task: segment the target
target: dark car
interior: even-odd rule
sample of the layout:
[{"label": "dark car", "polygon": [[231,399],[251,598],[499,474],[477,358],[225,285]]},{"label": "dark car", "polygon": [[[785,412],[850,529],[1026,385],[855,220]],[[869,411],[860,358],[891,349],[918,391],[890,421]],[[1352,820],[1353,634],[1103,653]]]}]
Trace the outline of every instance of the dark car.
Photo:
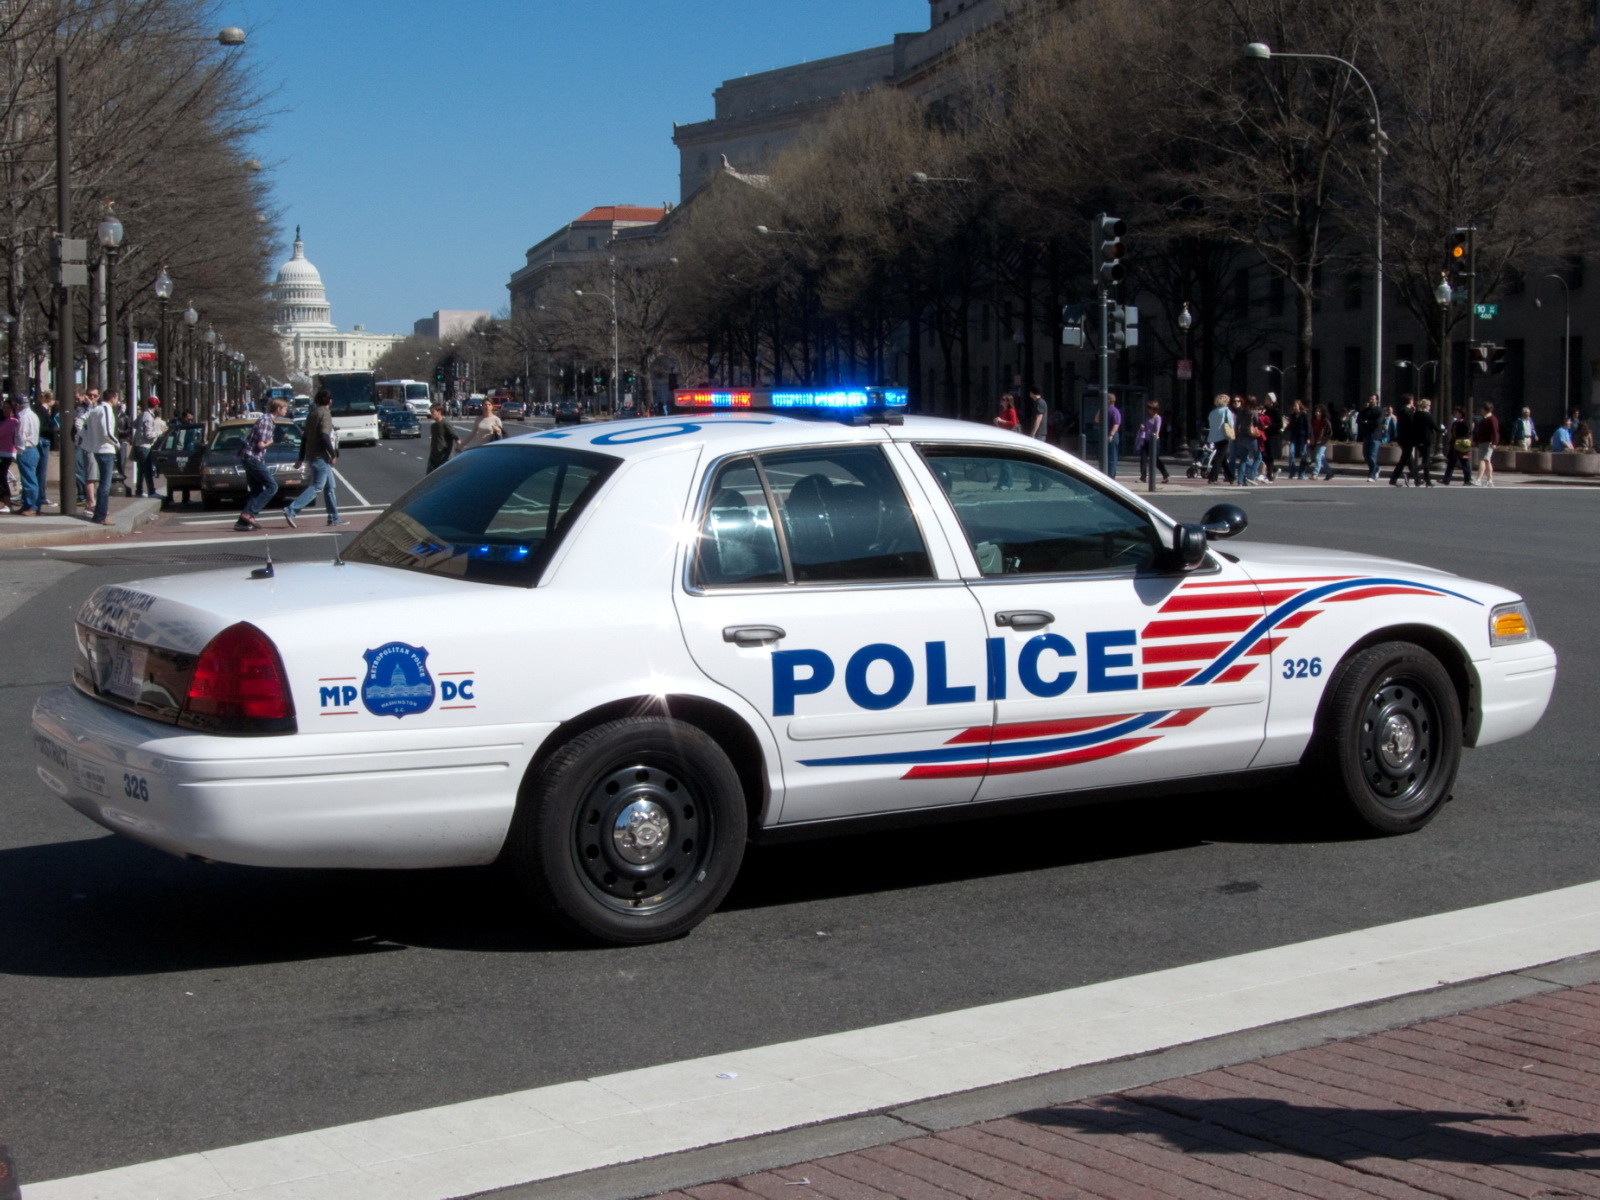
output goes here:
[{"label": "dark car", "polygon": [[557,400],[554,410],[554,420],[556,424],[570,423],[575,424],[580,423],[582,419],[582,406],[577,400]]},{"label": "dark car", "polygon": [[421,437],[421,426],[417,415],[409,409],[381,407],[378,414],[381,438]]},{"label": "dark car", "polygon": [[[217,509],[227,500],[244,500],[248,495],[246,478],[238,453],[255,422],[251,419],[224,421],[214,432],[201,460],[200,485],[202,505],[208,509]],[[303,426],[285,419],[275,421],[275,441],[266,451],[264,460],[280,488],[275,499],[281,502],[292,498],[302,490],[308,481],[308,471],[295,465],[300,449]]]},{"label": "dark car", "polygon": [[174,503],[177,493],[183,493],[183,502],[189,502],[191,492],[201,487],[201,461],[204,451],[204,430],[197,425],[171,427],[155,444],[152,450],[152,473],[163,480],[165,493],[163,507]]},{"label": "dark car", "polygon": [[512,399],[503,399],[498,402],[501,419],[523,420],[528,412],[524,401]]},{"label": "dark car", "polygon": [[465,415],[480,415],[483,409],[484,396],[478,395],[470,395],[462,403],[462,410]]}]

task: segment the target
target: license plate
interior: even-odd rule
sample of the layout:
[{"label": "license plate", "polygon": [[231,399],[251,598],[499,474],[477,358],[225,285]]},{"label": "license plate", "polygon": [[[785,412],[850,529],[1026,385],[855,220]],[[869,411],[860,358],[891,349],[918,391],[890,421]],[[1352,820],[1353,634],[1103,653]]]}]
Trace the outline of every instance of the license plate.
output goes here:
[{"label": "license plate", "polygon": [[104,647],[110,658],[107,680],[104,690],[127,700],[137,702],[142,694],[148,655],[147,648],[141,645],[118,641],[114,641]]}]

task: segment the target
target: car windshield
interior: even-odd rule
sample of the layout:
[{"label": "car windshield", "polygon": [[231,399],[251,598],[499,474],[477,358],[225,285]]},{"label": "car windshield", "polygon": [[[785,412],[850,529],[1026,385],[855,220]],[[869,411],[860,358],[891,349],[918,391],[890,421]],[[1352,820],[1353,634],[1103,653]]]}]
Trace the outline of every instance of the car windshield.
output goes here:
[{"label": "car windshield", "polygon": [[566,529],[618,463],[615,458],[546,446],[506,445],[482,447],[459,456],[423,479],[372,523],[345,552],[346,560],[510,586],[533,587]]},{"label": "car windshield", "polygon": [[[253,426],[249,424],[226,425],[217,429],[212,438],[209,449],[213,451],[237,452],[243,445]],[[286,421],[275,424],[274,448],[298,449],[301,441],[301,428],[297,425]]]}]

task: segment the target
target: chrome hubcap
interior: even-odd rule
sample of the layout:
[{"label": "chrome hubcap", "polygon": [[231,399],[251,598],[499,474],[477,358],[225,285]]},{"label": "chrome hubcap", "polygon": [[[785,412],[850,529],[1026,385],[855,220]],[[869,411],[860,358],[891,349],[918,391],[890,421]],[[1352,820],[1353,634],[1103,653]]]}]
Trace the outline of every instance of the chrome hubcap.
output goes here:
[{"label": "chrome hubcap", "polygon": [[1392,769],[1403,769],[1408,765],[1415,752],[1417,741],[1415,727],[1405,715],[1391,714],[1385,722],[1378,749],[1386,765]]},{"label": "chrome hubcap", "polygon": [[665,852],[671,837],[671,821],[669,815],[661,806],[650,800],[636,800],[617,814],[612,831],[612,838],[619,856],[629,863],[643,865],[653,862]]}]

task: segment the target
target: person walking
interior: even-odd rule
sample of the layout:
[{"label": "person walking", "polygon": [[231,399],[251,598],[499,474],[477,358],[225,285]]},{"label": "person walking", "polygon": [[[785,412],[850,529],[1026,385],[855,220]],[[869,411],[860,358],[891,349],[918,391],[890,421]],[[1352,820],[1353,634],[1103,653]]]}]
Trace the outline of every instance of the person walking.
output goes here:
[{"label": "person walking", "polygon": [[1234,483],[1233,467],[1229,461],[1231,444],[1236,436],[1233,411],[1229,406],[1229,396],[1224,392],[1215,397],[1212,409],[1207,417],[1207,439],[1212,447],[1212,457],[1207,479],[1208,483],[1215,484],[1220,472],[1225,473],[1226,483]]},{"label": "person walking", "polygon": [[1491,405],[1486,404],[1482,407],[1480,419],[1474,427],[1472,438],[1472,461],[1476,483],[1482,486],[1494,487],[1493,468],[1493,453],[1499,442],[1500,434],[1498,421]]},{"label": "person walking", "polygon": [[296,527],[295,517],[321,494],[325,502],[328,527],[343,525],[338,513],[336,479],[334,468],[338,455],[337,441],[331,414],[331,392],[323,387],[316,392],[312,407],[306,416],[296,467],[309,466],[310,479],[300,494],[284,507],[284,516],[287,526]]},{"label": "person walking", "polygon": [[1515,447],[1521,449],[1531,449],[1537,440],[1536,428],[1529,408],[1524,407],[1514,425],[1512,440]]},{"label": "person walking", "polygon": [[265,455],[276,439],[276,420],[287,411],[287,404],[280,397],[269,401],[268,410],[258,416],[238,452],[238,457],[245,474],[248,496],[239,518],[233,528],[237,531],[250,531],[259,529],[258,515],[277,493],[279,486],[265,462]]},{"label": "person walking", "polygon": [[1368,471],[1367,482],[1377,482],[1380,473],[1379,454],[1383,439],[1385,422],[1378,395],[1369,396],[1367,403],[1356,415],[1356,435],[1362,446],[1363,458]]},{"label": "person walking", "polygon": [[155,445],[166,432],[166,423],[160,415],[160,400],[153,396],[147,399],[144,410],[139,413],[132,434],[132,467],[136,481],[133,494],[137,496],[156,496],[156,490],[151,458]]},{"label": "person walking", "polygon": [[1235,413],[1236,434],[1230,446],[1229,455],[1233,484],[1242,487],[1253,486],[1256,482],[1252,466],[1259,453],[1257,435],[1259,427],[1256,410],[1251,402],[1247,399],[1240,403]]},{"label": "person walking", "polygon": [[1456,467],[1460,466],[1464,486],[1473,486],[1470,470],[1472,443],[1472,430],[1462,407],[1456,406],[1444,435],[1446,442],[1446,453],[1444,473],[1442,482],[1446,487],[1451,483]]},{"label": "person walking", "polygon": [[1326,481],[1331,481],[1334,477],[1329,459],[1330,447],[1334,431],[1338,427],[1326,406],[1319,403],[1314,408],[1311,420],[1311,434],[1310,445],[1314,456],[1312,474]]},{"label": "person walking", "polygon": [[436,401],[431,405],[430,412],[432,423],[430,434],[430,451],[427,461],[425,473],[430,473],[440,467],[457,451],[460,441],[459,437],[445,416],[443,401]]},{"label": "person walking", "polygon": [[1311,419],[1302,400],[1297,398],[1291,402],[1290,411],[1285,421],[1284,428],[1289,444],[1288,479],[1305,479],[1309,470],[1311,437]]},{"label": "person walking", "polygon": [[42,391],[32,407],[39,421],[40,452],[38,467],[38,484],[42,507],[54,504],[47,495],[50,462],[59,436],[59,418],[56,412],[53,394],[48,391]]},{"label": "person walking", "polygon": [[1283,439],[1286,423],[1277,393],[1268,391],[1266,403],[1262,410],[1262,424],[1264,435],[1262,439],[1262,454],[1265,478],[1270,482],[1276,480],[1276,464],[1282,453]]},{"label": "person walking", "polygon": [[1402,394],[1400,406],[1394,415],[1394,438],[1400,449],[1400,456],[1389,478],[1390,486],[1402,486],[1401,480],[1404,476],[1408,482],[1414,483],[1415,469],[1413,459],[1415,444],[1414,420],[1416,413],[1415,398],[1411,393]]},{"label": "person walking", "polygon": [[118,433],[117,392],[109,391],[89,408],[84,417],[81,447],[91,467],[91,477],[85,485],[92,485],[93,523],[104,525],[108,520],[109,503],[118,448]]},{"label": "person walking", "polygon": [[[993,423],[996,427],[1014,432],[1020,430],[1020,418],[1016,407],[1015,396],[1008,392],[1001,396]],[[992,490],[1011,490],[1014,485],[1014,470],[1010,460],[1002,459],[999,465],[999,477]]]},{"label": "person walking", "polygon": [[[1107,461],[1107,474],[1112,478],[1116,478],[1118,467],[1120,434],[1123,418],[1117,403],[1117,395],[1113,392],[1107,392],[1107,411],[1108,423],[1104,431]],[[1093,421],[1096,426],[1100,425],[1101,415],[1097,409]]]},{"label": "person walking", "polygon": [[1037,387],[1028,387],[1027,392],[1026,417],[1028,424],[1028,436],[1047,442],[1049,434],[1049,409]]},{"label": "person walking", "polygon": [[0,400],[0,506],[6,514],[15,511],[12,506],[14,500],[22,507],[20,486],[14,497],[12,483],[12,471],[16,463],[16,440],[19,423],[16,410],[16,404],[12,399]]},{"label": "person walking", "polygon": [[1441,433],[1441,426],[1431,410],[1431,399],[1424,398],[1417,401],[1411,417],[1412,446],[1410,474],[1412,486],[1419,485],[1430,488],[1434,486],[1431,474],[1431,463],[1433,450]]},{"label": "person walking", "polygon": [[482,406],[482,412],[467,440],[459,447],[462,452],[503,439],[504,431],[500,419],[496,414],[497,406],[493,400],[485,399]]},{"label": "person walking", "polygon": [[1144,482],[1158,471],[1164,484],[1170,482],[1170,475],[1160,459],[1160,439],[1163,423],[1158,400],[1149,400],[1146,407],[1146,414],[1137,431],[1135,448],[1140,457],[1140,481]]},{"label": "person walking", "polygon": [[39,475],[42,456],[39,418],[25,398],[19,396],[14,399],[18,424],[15,439],[15,447],[21,487],[21,516],[38,516],[42,503],[42,492]]}]

